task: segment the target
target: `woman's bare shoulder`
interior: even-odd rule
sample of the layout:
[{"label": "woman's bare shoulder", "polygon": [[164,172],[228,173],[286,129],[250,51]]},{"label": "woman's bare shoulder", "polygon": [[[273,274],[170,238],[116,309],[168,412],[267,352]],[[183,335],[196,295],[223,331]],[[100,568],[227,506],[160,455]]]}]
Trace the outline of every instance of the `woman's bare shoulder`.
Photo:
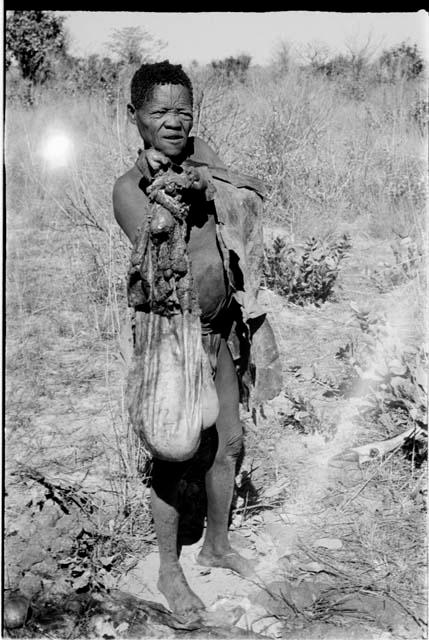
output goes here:
[{"label": "woman's bare shoulder", "polygon": [[138,227],[146,220],[148,205],[148,199],[140,185],[142,176],[137,167],[134,167],[126,172],[115,181],[113,189],[113,206],[115,218],[119,225],[133,243]]},{"label": "woman's bare shoulder", "polygon": [[139,182],[142,176],[135,165],[133,167],[117,178],[114,184],[113,191],[115,193],[121,193],[125,190],[132,188],[138,188]]}]

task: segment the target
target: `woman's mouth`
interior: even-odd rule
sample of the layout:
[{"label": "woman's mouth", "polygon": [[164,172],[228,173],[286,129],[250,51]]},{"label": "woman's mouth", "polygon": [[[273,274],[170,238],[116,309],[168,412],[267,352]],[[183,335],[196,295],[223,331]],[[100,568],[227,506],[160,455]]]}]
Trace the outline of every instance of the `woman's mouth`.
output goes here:
[{"label": "woman's mouth", "polygon": [[163,135],[163,139],[169,142],[178,142],[183,141],[183,136],[179,134],[170,134],[172,135],[164,136]]}]

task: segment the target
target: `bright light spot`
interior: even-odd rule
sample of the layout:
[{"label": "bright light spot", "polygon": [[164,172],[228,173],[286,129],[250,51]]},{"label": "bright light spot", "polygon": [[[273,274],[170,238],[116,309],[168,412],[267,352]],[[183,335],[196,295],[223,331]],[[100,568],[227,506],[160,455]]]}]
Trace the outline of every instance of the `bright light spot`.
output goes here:
[{"label": "bright light spot", "polygon": [[73,144],[70,138],[64,133],[59,132],[57,133],[51,133],[46,136],[42,144],[41,153],[49,168],[54,169],[61,168],[67,166],[70,162],[73,150]]}]

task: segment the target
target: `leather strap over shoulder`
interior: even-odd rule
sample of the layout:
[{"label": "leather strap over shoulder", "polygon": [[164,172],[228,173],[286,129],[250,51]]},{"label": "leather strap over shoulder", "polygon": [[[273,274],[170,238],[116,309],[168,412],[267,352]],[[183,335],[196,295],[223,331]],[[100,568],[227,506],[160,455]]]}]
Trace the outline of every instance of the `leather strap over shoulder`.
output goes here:
[{"label": "leather strap over shoulder", "polygon": [[228,182],[239,188],[241,187],[250,189],[256,192],[259,196],[263,198],[266,196],[267,190],[265,184],[259,179],[255,177],[240,173],[230,169],[226,170],[219,167],[212,167],[208,166],[213,178]]}]

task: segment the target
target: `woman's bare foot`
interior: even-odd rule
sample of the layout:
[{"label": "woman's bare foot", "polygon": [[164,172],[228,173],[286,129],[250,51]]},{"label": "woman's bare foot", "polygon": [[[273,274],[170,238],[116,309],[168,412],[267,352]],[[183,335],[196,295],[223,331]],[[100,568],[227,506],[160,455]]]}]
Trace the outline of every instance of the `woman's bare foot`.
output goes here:
[{"label": "woman's bare foot", "polygon": [[197,557],[197,562],[203,566],[227,568],[235,572],[244,577],[251,577],[255,574],[254,567],[254,563],[244,558],[236,551],[232,547],[228,546],[224,550],[216,552],[211,548],[203,546],[202,550]]},{"label": "woman's bare foot", "polygon": [[166,599],[172,611],[179,616],[184,618],[188,621],[198,618],[200,614],[205,608],[204,604],[190,588],[187,582],[182,569],[180,565],[174,566],[169,565],[160,570],[157,586]]}]

